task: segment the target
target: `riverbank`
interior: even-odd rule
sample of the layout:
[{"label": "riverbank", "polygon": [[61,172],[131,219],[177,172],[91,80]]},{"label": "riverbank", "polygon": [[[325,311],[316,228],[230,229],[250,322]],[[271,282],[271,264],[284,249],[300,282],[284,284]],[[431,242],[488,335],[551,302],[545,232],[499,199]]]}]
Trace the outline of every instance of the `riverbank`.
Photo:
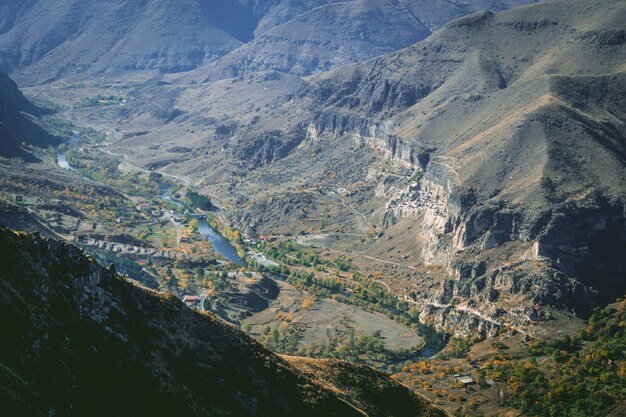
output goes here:
[{"label": "riverbank", "polygon": [[59,145],[56,149],[56,154],[57,162],[58,166],[64,169],[76,172],[76,169],[70,165],[63,150],[66,146],[70,146],[79,139],[80,135],[80,131],[73,130],[71,135],[66,141]]},{"label": "riverbank", "polygon": [[[215,251],[229,261],[237,265],[242,266],[245,264],[244,260],[239,255],[236,248],[214,227],[209,224],[204,218],[197,218],[198,224],[197,231],[203,236],[208,239]],[[171,196],[171,190],[165,189],[160,197],[165,201],[169,201],[186,210],[190,216],[198,214],[197,212],[182,201]]]}]

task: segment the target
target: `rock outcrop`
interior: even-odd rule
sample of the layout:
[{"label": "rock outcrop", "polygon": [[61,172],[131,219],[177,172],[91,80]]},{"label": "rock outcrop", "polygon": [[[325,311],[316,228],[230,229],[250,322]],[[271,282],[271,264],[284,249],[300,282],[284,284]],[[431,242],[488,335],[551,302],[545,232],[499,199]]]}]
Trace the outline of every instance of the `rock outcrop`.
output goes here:
[{"label": "rock outcrop", "polygon": [[[573,309],[583,316],[596,304],[607,302],[626,291],[624,252],[626,248],[626,100],[623,57],[626,52],[621,21],[626,17],[626,4],[621,0],[606,0],[599,3],[557,1],[498,13],[479,13],[456,20],[426,40],[406,49],[359,64],[346,66],[309,80],[309,86],[281,107],[287,119],[300,121],[303,141],[314,136],[318,144],[344,140],[374,149],[377,155],[412,170],[414,181],[401,187],[375,183],[377,197],[384,200],[385,211],[383,225],[416,224],[418,247],[415,257],[418,263],[441,268],[438,291],[424,290],[416,301],[421,307],[489,302],[506,310],[495,323],[531,322],[544,313],[514,311],[513,303]],[[484,272],[469,280],[460,265],[484,264]],[[497,308],[482,307],[486,317],[493,319]],[[510,264],[526,272],[523,277],[509,270]]]}]

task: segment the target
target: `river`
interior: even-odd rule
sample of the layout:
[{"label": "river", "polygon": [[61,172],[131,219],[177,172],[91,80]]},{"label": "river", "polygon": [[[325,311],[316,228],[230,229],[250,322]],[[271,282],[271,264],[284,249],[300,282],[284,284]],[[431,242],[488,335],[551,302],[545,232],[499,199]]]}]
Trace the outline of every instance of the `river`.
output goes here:
[{"label": "river", "polygon": [[[213,228],[203,219],[198,219],[199,223],[198,232],[209,240],[214,250],[218,253],[222,255],[225,259],[238,265],[243,267],[244,261],[238,254],[235,248],[231,245],[229,241],[222,236],[218,231]],[[164,190],[161,196],[162,199],[172,202],[180,207],[185,207],[183,202],[171,197],[169,190]]]},{"label": "river", "polygon": [[[65,153],[61,150],[61,146],[59,146],[56,151],[57,155],[57,162],[60,167],[67,170],[76,171],[76,169],[70,166],[66,158]],[[63,143],[68,145],[74,143],[80,136],[80,132],[73,130],[71,136]]]},{"label": "river", "polygon": [[[198,219],[199,223],[198,232],[208,239],[215,251],[223,256],[227,260],[240,266],[244,266],[244,261],[238,254],[235,248],[219,232],[214,229],[203,219]],[[60,167],[67,170],[76,171],[68,162],[65,154],[59,145],[57,148],[57,162]],[[172,202],[181,207],[185,207],[184,202],[171,197],[168,189],[162,189],[161,198]],[[80,136],[80,132],[74,130],[71,135],[63,144],[70,145],[76,141]]]}]

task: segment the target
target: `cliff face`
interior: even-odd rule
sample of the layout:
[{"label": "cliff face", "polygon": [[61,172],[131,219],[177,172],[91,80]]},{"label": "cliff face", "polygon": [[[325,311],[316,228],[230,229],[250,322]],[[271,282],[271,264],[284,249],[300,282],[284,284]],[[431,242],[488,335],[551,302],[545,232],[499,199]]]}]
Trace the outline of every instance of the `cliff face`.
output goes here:
[{"label": "cliff face", "polygon": [[[0,268],[0,329],[7,343],[0,345],[0,407],[11,416],[158,415],[222,416],[335,415],[339,416],[388,415],[386,402],[370,403],[367,415],[356,409],[347,398],[340,398],[329,389],[270,352],[237,329],[209,314],[200,314],[189,309],[173,296],[140,288],[124,280],[112,270],[100,266],[74,246],[33,235],[20,235],[0,228],[0,248],[3,258]],[[444,415],[391,380],[386,389],[401,395],[407,405],[406,415]],[[384,376],[363,374],[372,383]]]},{"label": "cliff face", "polygon": [[[626,249],[626,101],[623,59],[626,49],[623,21],[626,16],[626,3],[622,0],[608,0],[595,3],[558,1],[496,13],[479,13],[453,21],[424,41],[403,50],[359,64],[346,66],[315,78],[291,101],[283,106],[304,141],[328,139],[328,144],[341,139],[376,149],[378,155],[413,170],[415,181],[402,189],[385,189],[384,179],[375,187],[385,206],[385,227],[401,222],[418,226],[418,261],[443,268],[445,275],[438,292],[427,291],[408,298],[445,322],[445,311],[465,300],[476,305],[453,310],[488,327],[500,322],[529,323],[541,315],[537,310],[519,311],[501,300],[503,294],[516,296],[517,303],[573,309],[584,315],[594,303],[603,303],[626,291],[622,254]],[[283,137],[298,137],[288,129]]]}]

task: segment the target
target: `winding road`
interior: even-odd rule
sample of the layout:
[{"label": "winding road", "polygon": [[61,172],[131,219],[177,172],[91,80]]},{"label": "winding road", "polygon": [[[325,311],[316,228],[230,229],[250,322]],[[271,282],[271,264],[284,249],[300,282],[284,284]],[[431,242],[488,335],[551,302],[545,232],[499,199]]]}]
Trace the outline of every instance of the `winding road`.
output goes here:
[{"label": "winding road", "polygon": [[383,263],[389,264],[404,268],[415,270],[418,269],[413,266],[409,265],[381,259],[377,258],[368,255],[357,253],[347,252],[326,248],[323,249],[325,250],[347,256],[357,256],[378,262]]},{"label": "winding road", "polygon": [[185,182],[188,186],[193,186],[193,182],[189,179],[185,177],[160,171],[151,171],[135,165],[131,164],[128,160],[127,156],[122,154],[118,154],[111,151],[107,149],[101,148],[97,148],[101,151],[110,155],[122,158],[125,165],[131,170],[147,173],[157,172],[162,175],[176,179]]}]

